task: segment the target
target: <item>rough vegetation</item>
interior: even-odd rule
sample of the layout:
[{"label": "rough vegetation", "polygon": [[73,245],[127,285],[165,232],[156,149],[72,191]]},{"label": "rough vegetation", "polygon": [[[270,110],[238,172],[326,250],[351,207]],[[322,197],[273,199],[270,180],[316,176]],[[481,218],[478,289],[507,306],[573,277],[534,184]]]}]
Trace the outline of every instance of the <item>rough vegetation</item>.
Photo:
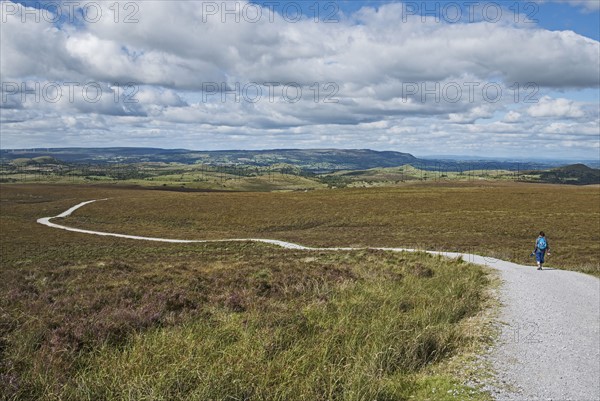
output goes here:
[{"label": "rough vegetation", "polygon": [[488,340],[470,326],[486,301],[487,273],[477,266],[422,254],[387,253],[382,251],[332,252],[300,252],[247,243],[179,245],[142,242],[88,236],[51,229],[35,223],[35,218],[56,214],[83,199],[112,196],[145,198],[147,192],[55,186],[29,187],[1,187],[1,213],[2,269],[0,279],[0,395],[8,400],[97,400],[154,399],[175,400],[362,400],[445,399],[484,400],[486,396],[464,385],[464,381],[441,368],[446,361]]}]

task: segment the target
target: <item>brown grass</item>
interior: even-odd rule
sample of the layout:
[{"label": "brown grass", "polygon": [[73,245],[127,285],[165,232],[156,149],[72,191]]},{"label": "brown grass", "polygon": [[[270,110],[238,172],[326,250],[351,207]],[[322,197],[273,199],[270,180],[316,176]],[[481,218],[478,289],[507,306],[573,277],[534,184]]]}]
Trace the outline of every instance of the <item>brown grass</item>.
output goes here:
[{"label": "brown grass", "polygon": [[265,237],[321,246],[400,246],[472,252],[526,263],[538,230],[547,232],[553,252],[549,265],[599,274],[600,226],[600,193],[596,187],[487,183],[483,184],[408,185],[400,188],[338,190],[301,193],[183,193],[89,186],[0,185],[0,398],[13,400],[162,398],[177,399],[223,399],[230,395],[242,399],[427,399],[435,387],[442,398],[457,391],[463,399],[483,399],[476,393],[465,392],[455,379],[422,373],[478,340],[462,333],[461,324],[481,310],[487,278],[480,268],[464,263],[424,256],[368,251],[342,253],[290,251],[259,244],[235,243],[177,245],[97,237],[47,228],[35,223],[36,218],[55,215],[81,201],[109,197],[109,201],[88,205],[66,220],[66,224],[132,234],[187,238]]},{"label": "brown grass", "polygon": [[[525,264],[533,264],[530,255],[538,231],[545,231],[552,249],[548,264],[554,267],[600,275],[600,193],[597,188],[517,183],[488,183],[483,185],[461,184],[429,185],[409,185],[399,188],[327,190],[304,193],[176,193],[136,191],[114,191],[108,194],[112,200],[89,205],[65,221],[74,226],[131,234],[189,239],[214,239],[252,237],[279,239],[315,246],[358,246],[413,247],[423,249],[471,252]],[[91,193],[81,200],[93,198]]]},{"label": "brown grass", "polygon": [[[478,313],[485,298],[486,275],[481,268],[464,263],[417,254],[392,254],[374,250],[344,253],[289,251],[258,244],[236,243],[181,245],[144,242],[90,236],[47,228],[35,223],[35,218],[54,215],[83,200],[110,196],[115,204],[125,208],[127,199],[150,205],[157,202],[189,208],[190,195],[117,189],[50,186],[2,186],[1,197],[0,239],[2,260],[0,280],[0,395],[9,400],[152,399],[301,399],[427,399],[432,387],[444,394],[461,393],[468,400],[483,400],[479,393],[469,392],[453,377],[423,375],[424,369],[460,352],[462,348],[480,340],[460,328],[461,322]],[[149,215],[131,213],[133,227],[152,227],[143,222]]]}]

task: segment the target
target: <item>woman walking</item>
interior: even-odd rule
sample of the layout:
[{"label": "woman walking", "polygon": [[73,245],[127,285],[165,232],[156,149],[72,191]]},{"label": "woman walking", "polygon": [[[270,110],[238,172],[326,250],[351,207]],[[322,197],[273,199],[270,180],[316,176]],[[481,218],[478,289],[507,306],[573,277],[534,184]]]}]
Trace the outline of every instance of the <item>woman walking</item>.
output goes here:
[{"label": "woman walking", "polygon": [[538,268],[536,270],[542,270],[544,262],[544,259],[546,252],[550,255],[549,244],[547,240],[543,231],[541,231],[535,243],[534,253],[536,258]]}]

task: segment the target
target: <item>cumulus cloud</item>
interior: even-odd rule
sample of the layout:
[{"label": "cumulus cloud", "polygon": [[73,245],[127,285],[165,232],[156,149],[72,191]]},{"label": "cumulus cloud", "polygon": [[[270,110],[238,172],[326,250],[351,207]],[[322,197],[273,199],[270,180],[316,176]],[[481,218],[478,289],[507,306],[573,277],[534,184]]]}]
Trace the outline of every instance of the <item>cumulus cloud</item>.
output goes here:
[{"label": "cumulus cloud", "polygon": [[521,115],[520,113],[513,110],[510,110],[505,116],[503,120],[504,122],[509,123],[515,123],[520,121],[521,119]]},{"label": "cumulus cloud", "polygon": [[[453,24],[422,21],[419,15],[407,15],[401,4],[383,4],[377,8],[365,7],[333,24],[316,23],[309,17],[294,23],[263,6],[261,20],[249,22],[246,1],[227,2],[225,7],[238,10],[232,14],[210,13],[207,4],[223,8],[224,2],[156,1],[135,2],[135,23],[123,23],[128,10],[122,10],[116,23],[113,1],[97,1],[103,17],[93,23],[80,18],[77,23],[24,20],[20,11],[3,16],[1,49],[3,131],[16,145],[23,142],[22,133],[43,127],[45,132],[62,132],[75,141],[79,132],[105,144],[113,130],[117,141],[160,141],[171,145],[170,135],[177,137],[178,145],[191,144],[202,135],[211,138],[195,148],[215,143],[257,146],[293,144],[362,143],[365,131],[374,134],[373,146],[408,145],[417,148],[446,138],[450,147],[467,146],[479,136],[500,135],[535,135],[533,119],[543,118],[547,125],[535,128],[549,135],[560,135],[580,128],[562,129],[566,119],[588,124],[597,118],[582,104],[569,99],[541,96],[549,90],[575,90],[600,86],[599,42],[570,31],[548,31],[535,24],[516,23],[509,17],[492,24],[485,21]],[[34,100],[34,95],[22,95],[21,83],[29,88],[36,83],[63,86],[76,82],[78,90],[91,82],[101,88],[103,96],[95,102],[78,93],[73,100],[64,95],[56,102]],[[247,86],[264,91],[259,102],[243,91]],[[538,104],[523,104],[525,96],[539,97]],[[302,95],[290,101],[289,94],[299,89]],[[515,100],[515,83],[520,96]],[[32,134],[31,142],[41,138]]]},{"label": "cumulus cloud", "polygon": [[555,117],[574,118],[583,117],[584,113],[580,105],[572,100],[561,98],[554,99],[548,96],[543,96],[538,103],[528,108],[527,113],[533,117]]},{"label": "cumulus cloud", "polygon": [[481,118],[485,119],[493,117],[493,112],[489,106],[478,106],[466,113],[449,113],[449,121],[453,123],[472,123]]},{"label": "cumulus cloud", "polygon": [[590,122],[583,123],[563,122],[554,122],[543,128],[543,132],[546,134],[559,134],[564,137],[566,135],[576,136],[595,137],[597,138],[600,133],[600,127],[598,121],[594,122]]},{"label": "cumulus cloud", "polygon": [[[110,2],[99,2],[104,8],[100,22],[86,24],[83,28],[59,29],[49,22],[22,23],[18,15],[10,15],[3,27],[3,70],[9,76],[82,76],[96,80],[138,83],[184,89],[202,89],[202,83],[215,81],[268,82],[296,82],[309,85],[313,82],[341,81],[366,86],[387,81],[438,81],[470,75],[482,81],[497,77],[509,82],[530,82],[549,87],[583,87],[598,84],[598,42],[567,31],[556,32],[504,23],[495,24],[483,22],[468,24],[423,23],[418,16],[404,17],[402,4],[386,4],[377,9],[363,8],[360,12],[360,24],[353,18],[342,19],[338,24],[315,23],[309,19],[291,24],[278,15],[271,21],[266,17],[253,24],[242,17],[239,22],[223,23],[221,15],[207,17],[202,2],[170,2],[148,1],[139,3],[139,22],[134,24],[114,23]],[[40,55],[46,60],[42,65],[38,62]]]}]

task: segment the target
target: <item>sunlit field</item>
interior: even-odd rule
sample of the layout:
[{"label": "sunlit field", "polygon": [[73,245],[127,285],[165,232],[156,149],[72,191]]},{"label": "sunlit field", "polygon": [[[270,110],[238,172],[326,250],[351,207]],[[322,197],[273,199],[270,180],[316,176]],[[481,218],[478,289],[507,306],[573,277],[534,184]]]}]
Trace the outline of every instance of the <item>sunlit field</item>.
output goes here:
[{"label": "sunlit field", "polygon": [[416,184],[393,188],[347,189],[278,193],[181,192],[75,185],[3,185],[0,192],[1,296],[0,393],[9,400],[151,399],[180,400],[235,399],[321,400],[434,399],[487,400],[488,395],[465,385],[486,372],[467,363],[494,337],[489,318],[493,273],[477,266],[420,253],[396,253],[368,250],[341,252],[287,250],[255,243],[168,244],[84,235],[37,225],[36,218],[53,216],[84,200],[110,198],[86,206],[58,223],[120,233],[186,239],[265,238],[285,240],[313,246],[376,246],[465,251],[533,264],[528,256],[538,230],[546,230],[552,249],[549,265],[598,275],[600,196],[598,188],[488,182],[481,184]]},{"label": "sunlit field", "polygon": [[481,184],[460,183],[454,184],[415,184],[394,188],[346,189],[284,193],[185,193],[158,191],[113,191],[96,197],[92,191],[72,202],[107,196],[110,200],[89,205],[65,220],[67,225],[120,233],[183,239],[268,238],[290,241],[310,246],[342,246],[411,247],[420,249],[470,252],[525,264],[534,264],[530,256],[537,233],[542,230],[546,232],[552,251],[548,261],[549,266],[600,275],[600,235],[600,192],[597,186],[578,187],[540,184],[486,182]]},{"label": "sunlit field", "polygon": [[[278,195],[263,198],[250,194],[194,194],[68,186],[3,186],[1,191],[0,350],[0,395],[8,400],[248,400],[370,400],[437,399],[488,400],[488,395],[466,385],[475,376],[485,374],[466,363],[493,337],[486,314],[493,274],[478,266],[424,254],[371,251],[338,252],[292,251],[251,243],[176,245],[91,236],[47,228],[36,223],[36,218],[55,215],[83,200],[107,197],[112,200],[77,214],[75,223],[119,231],[153,232],[181,237],[242,236],[253,232],[283,238],[280,233],[311,229],[301,226],[301,216],[311,210],[319,211],[318,219],[328,219],[327,195],[348,199],[338,211],[348,213],[350,202],[363,210],[372,202],[366,192]],[[200,228],[223,221],[224,226],[205,233]],[[214,215],[191,227],[193,221],[218,210],[222,217]],[[87,221],[86,215],[97,216],[107,212],[106,220]],[[287,208],[297,203],[302,214],[295,216]],[[301,242],[318,243],[319,236],[303,238]],[[355,214],[339,221],[349,226]],[[348,236],[329,240],[333,243],[348,241]],[[169,217],[179,212],[179,218],[167,225]],[[384,221],[378,217],[369,233]],[[373,192],[374,200],[387,195]]]}]

